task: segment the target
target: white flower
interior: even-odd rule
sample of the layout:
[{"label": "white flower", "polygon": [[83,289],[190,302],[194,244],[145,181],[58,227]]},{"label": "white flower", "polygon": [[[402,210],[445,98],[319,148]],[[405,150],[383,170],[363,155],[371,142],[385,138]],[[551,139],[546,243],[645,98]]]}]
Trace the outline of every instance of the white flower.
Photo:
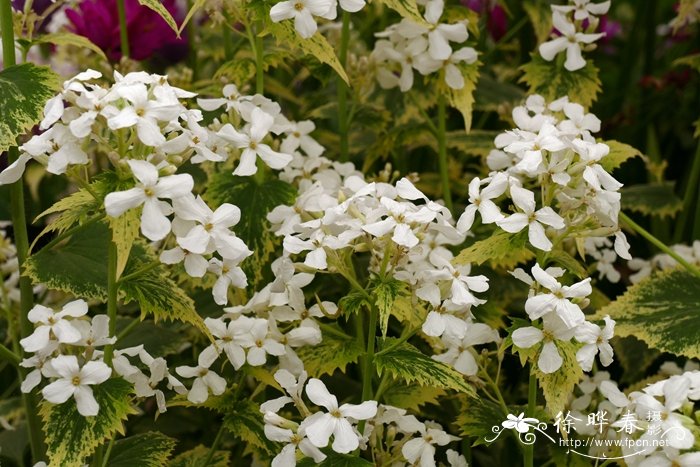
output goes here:
[{"label": "white flower", "polygon": [[533,192],[529,190],[515,186],[511,186],[510,191],[513,202],[522,212],[515,213],[496,222],[499,227],[510,233],[516,233],[528,226],[528,238],[531,244],[537,248],[546,251],[550,251],[552,247],[552,243],[546,235],[544,225],[550,226],[556,229],[561,229],[565,227],[565,222],[551,207],[547,206],[535,211],[536,205]]},{"label": "white flower", "polygon": [[213,395],[221,395],[225,390],[227,381],[209,368],[215,362],[218,357],[218,352],[213,346],[209,346],[200,353],[197,367],[181,366],[176,368],[176,372],[181,376],[187,378],[196,378],[193,383],[187,398],[191,402],[197,404],[205,402],[208,399],[210,391]]},{"label": "white flower", "polygon": [[316,129],[314,122],[309,120],[293,123],[285,138],[281,143],[280,150],[284,153],[291,154],[299,148],[301,148],[307,156],[314,158],[319,156],[324,152],[324,148],[309,134]]},{"label": "white flower", "polygon": [[408,248],[412,248],[418,244],[419,240],[414,233],[412,229],[412,224],[426,224],[432,221],[435,217],[436,213],[426,206],[417,207],[411,203],[407,202],[398,202],[387,197],[381,197],[380,202],[384,209],[377,212],[381,214],[388,214],[385,219],[364,225],[362,229],[376,237],[381,237],[389,233],[393,233],[391,239],[397,244]]},{"label": "white flower", "polygon": [[208,270],[219,276],[213,287],[212,291],[215,302],[219,305],[226,305],[228,302],[228,290],[231,285],[238,288],[243,288],[247,286],[247,278],[244,272],[239,266],[239,260],[229,260],[225,259],[222,261],[217,258],[212,258],[209,263]]},{"label": "white flower", "polygon": [[56,124],[48,130],[41,134],[33,137],[26,143],[19,148],[39,161],[45,153],[49,156],[48,160],[47,171],[54,174],[63,174],[69,165],[77,165],[86,164],[89,160],[87,155],[81,146],[83,141],[75,137],[70,131],[68,127],[62,124]]},{"label": "white flower", "polygon": [[313,403],[326,408],[328,413],[319,412],[306,419],[303,423],[306,429],[307,438],[317,447],[324,447],[328,445],[330,437],[334,436],[332,449],[339,453],[348,453],[358,448],[360,438],[352,423],[358,420],[366,420],[374,416],[377,411],[377,401],[366,401],[358,405],[348,404],[338,405],[337,398],[329,393],[324,383],[317,379],[311,378],[306,385],[306,394]]},{"label": "white flower", "polygon": [[241,260],[252,253],[247,247],[230,229],[239,222],[241,213],[238,207],[229,203],[223,203],[214,212],[199,196],[195,197],[190,194],[173,200],[173,207],[176,214],[179,218],[189,221],[194,221],[198,223],[183,237],[178,236],[177,241],[182,248],[192,253],[203,254],[211,249],[209,244],[213,244],[218,252],[224,259]]},{"label": "white flower", "polygon": [[554,277],[544,270],[536,263],[532,269],[532,273],[535,279],[538,283],[549,291],[549,293],[539,294],[529,297],[525,305],[525,309],[529,316],[532,320],[537,319],[554,311],[559,316],[569,329],[572,329],[585,321],[585,317],[580,307],[570,301],[571,298],[583,298],[591,294],[592,290],[589,277],[584,280],[570,286],[562,286]]},{"label": "white flower", "polygon": [[515,346],[522,348],[529,348],[541,342],[544,342],[538,360],[538,366],[541,371],[546,374],[552,373],[556,371],[561,367],[563,360],[556,346],[555,340],[569,341],[573,335],[573,330],[567,328],[566,324],[555,315],[550,314],[543,317],[543,330],[533,327],[525,327],[516,329],[511,336]]},{"label": "white flower", "polygon": [[544,122],[539,130],[537,134],[528,131],[516,130],[510,133],[516,138],[504,147],[505,151],[522,157],[515,167],[529,176],[537,175],[543,167],[544,156],[543,151],[554,152],[560,151],[567,148],[563,140],[559,137],[561,132],[551,123]]},{"label": "white flower", "polygon": [[605,326],[602,328],[590,322],[585,322],[575,328],[575,336],[577,341],[585,344],[576,354],[577,360],[584,371],[591,371],[594,359],[596,354],[600,353],[600,360],[602,365],[606,367],[612,363],[613,359],[613,350],[608,341],[614,336],[614,331],[615,321],[608,316],[604,316]]},{"label": "white flower", "polygon": [[53,339],[61,343],[73,344],[78,342],[81,338],[81,334],[79,330],[73,326],[68,318],[75,318],[83,316],[88,312],[88,304],[83,300],[76,300],[65,305],[59,313],[42,305],[36,305],[29,311],[28,316],[29,321],[38,325],[30,336],[25,337],[20,343],[26,352],[36,352],[46,348]]},{"label": "white flower", "polygon": [[264,429],[265,435],[269,440],[283,443],[287,443],[277,455],[272,459],[271,467],[292,467],[296,466],[296,456],[297,448],[304,456],[311,457],[316,464],[327,458],[306,436],[303,424],[298,429],[296,433],[290,429],[284,428],[269,424],[265,424]]},{"label": "white flower", "polygon": [[173,199],[191,193],[195,182],[190,174],[169,175],[159,178],[158,169],[149,162],[141,160],[128,160],[128,164],[138,182],[135,187],[125,191],[110,193],[105,197],[105,206],[108,216],[117,217],[128,210],[143,205],[143,211],[141,217],[141,232],[149,239],[153,241],[161,240],[170,232],[171,226],[170,220],[166,216],[171,213],[172,209],[170,205],[160,199]]},{"label": "white flower", "polygon": [[284,345],[272,338],[269,332],[269,322],[265,319],[255,319],[251,326],[250,330],[241,337],[240,341],[242,346],[247,348],[247,361],[252,366],[260,366],[266,363],[267,355],[279,356],[284,355],[286,351]]},{"label": "white flower", "polygon": [[452,55],[452,49],[448,42],[462,43],[468,39],[468,32],[465,24],[461,22],[453,24],[442,24],[438,23],[444,8],[444,0],[430,0],[426,7],[425,19],[432,25],[428,33],[428,53],[432,59],[441,61],[446,60]]},{"label": "white flower", "polygon": [[460,440],[457,437],[450,435],[441,429],[440,425],[436,424],[431,424],[427,426],[422,424],[419,430],[420,437],[409,440],[402,447],[401,452],[408,462],[412,465],[418,465],[422,467],[428,467],[435,466],[435,445],[444,446],[453,441]]},{"label": "white flower", "polygon": [[241,176],[253,175],[257,172],[256,160],[258,156],[272,169],[281,169],[291,162],[293,156],[272,150],[270,146],[262,142],[274,124],[274,117],[257,107],[251,113],[251,123],[245,127],[243,133],[236,131],[231,124],[225,124],[217,134],[224,139],[232,142],[242,151],[240,161],[233,174]]},{"label": "white flower", "polygon": [[457,229],[461,232],[466,232],[470,230],[473,224],[476,211],[478,210],[484,224],[489,224],[500,220],[504,217],[497,205],[492,200],[497,198],[503,194],[508,186],[508,178],[502,173],[498,173],[493,177],[483,189],[479,189],[483,181],[476,177],[469,183],[468,191],[469,195],[469,204],[457,222]]},{"label": "white flower", "polygon": [[228,325],[221,319],[206,318],[205,323],[213,336],[217,338],[215,341],[219,348],[225,352],[234,369],[239,370],[245,363],[246,359],[243,336],[249,333],[252,327],[254,320],[245,316],[241,316],[236,319],[229,322]]},{"label": "white flower", "polygon": [[[429,262],[435,266],[435,270],[426,270],[423,274],[432,281],[446,280],[450,281],[450,298],[453,304],[467,306],[483,303],[483,301],[474,296],[472,292],[485,292],[488,288],[488,278],[482,275],[476,276],[470,276],[471,265],[467,264],[453,266],[451,262],[453,258],[452,253],[445,248],[439,248],[431,251],[429,255]],[[427,285],[428,288],[434,288],[434,286]]]},{"label": "white flower", "polygon": [[116,341],[116,336],[110,337],[109,332],[109,315],[101,314],[93,317],[91,322],[80,320],[75,320],[71,324],[79,330],[81,334],[81,339],[74,345],[81,345],[95,348],[101,346],[114,344]]},{"label": "white flower", "polygon": [[478,364],[471,348],[476,345],[480,345],[492,342],[497,342],[499,339],[498,331],[483,323],[469,323],[465,334],[462,339],[458,339],[450,338],[446,339],[449,346],[447,351],[442,354],[431,357],[436,360],[452,366],[461,373],[468,376],[476,375],[478,371]]},{"label": "white flower", "polygon": [[274,261],[272,265],[272,270],[276,279],[272,282],[270,290],[270,305],[277,306],[290,305],[292,309],[299,310],[304,308],[304,296],[302,288],[309,284],[314,279],[314,275],[309,273],[301,273],[295,274],[295,267],[292,261],[288,258],[282,257]]},{"label": "white flower", "polygon": [[554,11],[558,11],[564,13],[574,12],[574,19],[578,21],[582,21],[592,16],[601,16],[608,12],[611,4],[610,0],[599,3],[593,3],[589,0],[573,0],[573,5],[552,5],[551,7]]},{"label": "white flower", "polygon": [[99,406],[93,395],[91,385],[101,384],[111,376],[111,369],[101,361],[89,361],[81,368],[78,363],[77,357],[72,355],[61,355],[51,360],[51,367],[60,376],[57,380],[43,388],[42,395],[48,401],[55,404],[61,404],[67,401],[71,396],[75,398],[78,411],[82,416],[96,416],[99,411]]},{"label": "white flower", "polygon": [[286,19],[294,18],[295,29],[302,37],[306,39],[312,36],[317,31],[317,25],[313,16],[327,17],[330,9],[335,7],[335,2],[332,0],[289,0],[280,2],[273,6],[270,12],[270,16],[273,22],[279,22]]},{"label": "white flower", "polygon": [[539,46],[539,51],[543,59],[550,62],[559,53],[566,50],[566,60],[564,64],[565,68],[569,71],[575,71],[584,67],[586,63],[582,56],[580,43],[589,44],[604,36],[604,33],[592,34],[588,34],[577,32],[575,24],[570,22],[563,14],[555,11],[553,15],[553,26],[563,35],[544,43]]},{"label": "white flower", "polygon": [[529,432],[532,427],[532,424],[536,424],[540,421],[535,418],[525,417],[525,413],[520,413],[517,417],[511,414],[507,414],[507,419],[501,423],[504,428],[509,429],[514,429],[520,433],[525,433]]}]

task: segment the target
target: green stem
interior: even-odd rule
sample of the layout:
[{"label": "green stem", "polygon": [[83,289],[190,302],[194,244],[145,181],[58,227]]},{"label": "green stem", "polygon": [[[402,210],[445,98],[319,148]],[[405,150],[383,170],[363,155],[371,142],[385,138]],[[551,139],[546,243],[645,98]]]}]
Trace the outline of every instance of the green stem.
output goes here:
[{"label": "green stem", "polygon": [[22,359],[15,353],[0,343],[0,358],[8,362],[17,367]]},{"label": "green stem", "polygon": [[[348,131],[349,123],[347,105],[348,87],[342,77],[338,76],[337,81],[338,116],[339,126],[340,148],[340,159],[343,163],[349,160],[349,136]],[[342,16],[342,24],[339,57],[341,67],[345,69],[347,61],[347,53],[349,38],[350,12],[343,11]]]},{"label": "green stem", "polygon": [[675,229],[673,238],[675,243],[679,243],[683,237],[687,224],[691,209],[692,203],[695,198],[698,191],[698,186],[700,179],[700,142],[699,140],[692,164],[689,177],[686,186],[683,201],[683,206]]},{"label": "green stem", "polygon": [[[367,343],[367,347],[363,371],[362,380],[363,384],[362,389],[362,401],[372,400],[373,396],[372,389],[372,379],[374,375],[374,367],[373,363],[375,348],[376,334],[376,330],[378,318],[378,310],[375,304],[373,302],[369,309],[369,317]],[[358,428],[361,434],[363,431],[365,422],[364,420],[359,423]]]},{"label": "green stem", "polygon": [[[18,261],[20,272],[27,258],[29,245],[25,209],[23,177],[10,186],[11,216]],[[38,404],[35,392],[30,392],[22,395],[29,434],[32,457],[33,461],[37,462],[45,459],[45,447],[41,425],[37,410]],[[3,52],[3,62],[5,67],[11,66],[16,63],[14,33],[13,26],[11,0],[0,0],[0,27],[2,36]],[[28,312],[32,308],[34,299],[31,280],[26,275],[21,275],[19,280],[20,296],[20,336],[13,332],[15,339],[30,335],[33,331],[33,325],[28,319]],[[19,152],[15,145],[8,150],[9,157],[8,161],[9,165],[18,159]],[[26,372],[24,368],[18,367],[18,375],[21,380],[25,378]],[[14,341],[15,348],[18,348],[18,342]]]},{"label": "green stem", "polygon": [[159,260],[157,260],[147,264],[139,269],[129,274],[123,276],[119,279],[118,283],[123,283],[127,281],[137,277],[151,270],[156,268],[162,264]]},{"label": "green stem", "polygon": [[263,39],[259,34],[262,30],[262,24],[259,22],[255,37],[256,75],[256,93],[259,94],[264,95],[264,61],[263,54],[264,50],[263,45]]},{"label": "green stem", "polygon": [[444,95],[440,94],[438,102],[438,131],[437,135],[438,141],[438,153],[439,167],[442,189],[442,193],[445,205],[451,212],[453,207],[449,179],[449,172],[446,142],[446,104]]},{"label": "green stem", "polygon": [[101,467],[107,467],[112,448],[113,448],[114,442],[117,436],[113,436],[109,443],[105,452],[101,463]]},{"label": "green stem", "polygon": [[211,460],[212,460],[219,446],[225,430],[223,422],[222,423],[210,449],[204,461],[201,465],[206,466],[210,465]]},{"label": "green stem", "polygon": [[125,337],[141,322],[141,318],[135,318],[123,329],[117,335],[117,342]]},{"label": "green stem", "polygon": [[622,220],[635,231],[641,235],[651,243],[662,251],[670,256],[683,266],[690,272],[700,278],[700,270],[689,263],[674,251],[635,222],[622,212],[620,212],[618,217]]},{"label": "green stem", "polygon": [[125,57],[130,57],[130,48],[128,36],[128,32],[126,19],[125,0],[117,0],[117,6],[118,16],[120,28],[120,41],[122,56]]},{"label": "green stem", "polygon": [[[534,371],[531,367],[528,385],[528,403],[526,417],[534,417],[536,405],[537,391],[537,379]],[[534,446],[529,445],[524,448],[523,454],[524,466],[527,467],[533,467],[534,463]]]},{"label": "green stem", "polygon": [[[107,280],[107,291],[108,295],[107,306],[107,312],[109,319],[109,336],[116,336],[116,320],[117,308],[118,284],[116,276],[117,270],[117,249],[116,245],[110,238],[108,249]],[[113,345],[106,345],[104,351],[104,360],[106,364],[111,365],[113,354]]]}]

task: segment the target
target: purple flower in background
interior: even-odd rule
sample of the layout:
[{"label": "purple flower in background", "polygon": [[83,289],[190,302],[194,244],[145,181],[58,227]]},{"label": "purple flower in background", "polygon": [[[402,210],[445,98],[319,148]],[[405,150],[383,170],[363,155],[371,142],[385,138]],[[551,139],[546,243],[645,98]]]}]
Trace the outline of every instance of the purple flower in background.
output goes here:
[{"label": "purple flower in background", "polygon": [[508,23],[505,9],[493,0],[462,0],[462,5],[482,15],[486,15],[487,19],[487,28],[493,40],[498,41],[504,36],[507,31]]},{"label": "purple flower in background", "polygon": [[[135,60],[145,60],[157,53],[172,58],[181,58],[186,50],[187,44],[184,38],[178,39],[176,34],[157,13],[146,7],[139,5],[138,0],[125,0],[126,16],[131,58]],[[75,9],[66,9],[66,16],[72,24],[71,28],[75,33],[86,37],[102,49],[111,60],[118,61],[122,55],[120,43],[120,33],[116,0],[82,0]],[[179,23],[183,18],[182,12],[178,9],[176,0],[163,0],[163,5]]]},{"label": "purple flower in background", "polygon": [[[38,14],[42,14],[53,2],[52,0],[34,0],[32,3],[31,9]],[[12,6],[15,10],[19,11],[23,11],[27,0],[12,0]]]}]

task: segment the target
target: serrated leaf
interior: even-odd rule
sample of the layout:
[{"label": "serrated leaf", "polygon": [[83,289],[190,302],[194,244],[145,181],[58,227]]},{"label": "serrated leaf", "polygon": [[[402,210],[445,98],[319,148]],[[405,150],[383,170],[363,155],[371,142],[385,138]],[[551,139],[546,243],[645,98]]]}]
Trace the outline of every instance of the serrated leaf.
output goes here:
[{"label": "serrated leaf", "polygon": [[660,217],[669,217],[674,215],[680,211],[683,207],[683,200],[676,195],[674,189],[674,182],[670,181],[666,181],[661,183],[654,183],[625,186],[620,190],[621,196],[621,204],[623,209],[638,212],[647,215],[652,215]]},{"label": "serrated leaf", "polygon": [[578,103],[587,108],[592,105],[601,89],[601,82],[598,75],[599,71],[592,60],[588,60],[584,68],[574,71],[568,71],[555,60],[549,62],[544,60],[538,53],[532,53],[530,62],[520,67],[524,74],[519,81],[528,84],[530,94],[540,94],[549,102],[565,96],[569,97],[570,101]]},{"label": "serrated leaf", "polygon": [[283,44],[292,48],[297,48],[306,54],[314,57],[321,62],[331,66],[344,81],[349,84],[348,77],[333,48],[327,40],[322,34],[317,33],[307,39],[302,38],[295,30],[293,21],[286,20],[278,23],[268,23],[267,27],[274,36],[279,44]]},{"label": "serrated leaf", "polygon": [[394,382],[389,387],[382,395],[383,402],[389,405],[413,411],[419,412],[422,405],[429,404],[438,404],[438,398],[446,394],[445,390],[441,388],[435,387],[416,385],[410,385],[399,382]]},{"label": "serrated leaf", "polygon": [[182,23],[179,27],[177,31],[178,35],[180,35],[194,15],[199,9],[203,7],[207,0],[195,0],[191,5]]},{"label": "serrated leaf", "polygon": [[329,451],[325,460],[317,464],[312,458],[305,458],[295,464],[299,467],[372,467],[374,464],[360,457],[344,454],[339,454],[332,451]]},{"label": "serrated leaf", "polygon": [[355,313],[359,313],[364,306],[370,307],[370,305],[366,298],[365,294],[358,291],[352,291],[340,299],[338,303],[339,308],[343,314],[343,315],[348,316]]},{"label": "serrated leaf", "polygon": [[484,438],[494,438],[494,433],[491,428],[494,426],[500,427],[501,421],[505,420],[507,415],[499,405],[483,397],[476,397],[472,398],[468,398],[457,419],[456,423],[459,427],[462,435],[476,438],[474,445],[489,444]]},{"label": "serrated leaf", "polygon": [[64,467],[81,466],[85,463],[85,459],[101,444],[110,439],[118,433],[123,434],[123,423],[130,414],[137,413],[130,405],[130,395],[134,386],[121,378],[112,378],[99,385],[92,386],[94,396],[99,406],[99,413],[93,417],[84,417],[78,413],[76,404],[73,398],[62,404],[54,405],[47,402],[42,403],[39,411],[44,423],[43,429],[46,435],[47,453],[50,467]]},{"label": "serrated leaf", "polygon": [[402,380],[409,384],[414,382],[421,385],[461,391],[470,394],[474,394],[473,388],[467,383],[462,375],[454,369],[425,355],[413,346],[407,343],[400,344],[381,354],[381,349],[387,349],[396,344],[397,338],[387,338],[382,341],[379,353],[375,354],[373,362],[380,374],[387,372],[396,379]]},{"label": "serrated leaf", "polygon": [[49,208],[37,216],[34,222],[46,216],[53,214],[57,214],[36,238],[38,238],[50,232],[62,233],[67,230],[75,224],[85,221],[89,215],[100,207],[100,204],[91,193],[84,189],[80,190],[72,194],[61,199]]},{"label": "serrated leaf", "polygon": [[115,441],[110,454],[108,467],[160,467],[166,464],[177,442],[178,441],[161,433],[154,431],[135,435]]},{"label": "serrated leaf", "polygon": [[494,267],[502,267],[507,269],[511,269],[516,265],[527,261],[535,257],[534,253],[527,247],[527,232],[524,231],[516,234],[511,234],[504,231],[499,231],[494,233],[489,237],[483,240],[479,240],[470,246],[462,250],[453,261],[454,264],[459,265],[473,263],[482,264],[488,261]]},{"label": "serrated leaf", "polygon": [[389,318],[392,312],[395,301],[406,288],[406,284],[391,277],[383,281],[376,276],[369,280],[369,293],[375,300],[374,304],[377,307],[380,327],[382,331],[382,335],[385,336],[387,331]]},{"label": "serrated leaf", "polygon": [[260,412],[259,405],[252,401],[248,400],[240,400],[234,402],[229,408],[229,410],[223,421],[225,427],[230,432],[247,444],[255,447],[269,455],[276,454],[278,450],[277,445],[265,437],[263,414]]},{"label": "serrated leaf", "polygon": [[180,454],[174,458],[168,463],[168,467],[231,467],[230,451],[221,450],[217,450],[212,457],[208,464],[205,465],[204,462],[208,455],[210,450],[211,449],[202,445],[199,445],[190,450]]},{"label": "serrated leaf", "polygon": [[139,4],[148,8],[152,10],[158,14],[179,37],[180,29],[172,15],[162,3],[160,0],[138,0]]},{"label": "serrated leaf", "polygon": [[0,154],[16,144],[16,138],[27,132],[41,120],[45,103],[52,98],[60,87],[59,76],[48,67],[38,66],[31,63],[24,63],[19,65],[9,66],[0,71]]},{"label": "serrated leaf", "polygon": [[575,386],[581,379],[583,375],[583,371],[576,359],[577,346],[571,342],[555,341],[559,353],[563,360],[562,366],[556,371],[545,375],[538,367],[534,367],[534,371],[546,402],[545,406],[548,413],[553,417],[559,412],[563,410],[568,402],[569,396],[573,391]]},{"label": "serrated leaf", "polygon": [[392,307],[391,314],[400,322],[412,328],[420,327],[424,323],[427,316],[427,309],[419,303],[414,303],[410,296],[403,294],[397,297],[394,302]]},{"label": "serrated leaf", "polygon": [[404,18],[411,20],[414,23],[425,26],[429,26],[429,25],[421,13],[415,0],[378,0],[383,4],[395,11]]},{"label": "serrated leaf", "polygon": [[468,65],[461,64],[459,68],[464,78],[464,86],[460,89],[454,89],[445,85],[446,91],[446,96],[450,106],[456,109],[462,114],[465,129],[468,133],[471,128],[473,107],[474,103],[474,92],[479,76],[479,71],[480,62],[476,62]]},{"label": "serrated leaf", "polygon": [[214,79],[218,80],[223,77],[227,78],[230,82],[243,84],[250,81],[256,74],[256,65],[254,60],[247,58],[240,58],[223,63],[217,70],[214,75]]},{"label": "serrated leaf", "polygon": [[683,269],[675,269],[657,273],[629,287],[625,293],[607,306],[598,311],[595,318],[602,319],[606,314],[616,321],[615,335],[621,337],[632,336],[643,341],[651,348],[691,358],[700,358],[700,283],[700,278]]},{"label": "serrated leaf", "polygon": [[217,204],[231,203],[239,207],[241,211],[241,218],[239,222],[233,229],[237,235],[254,253],[241,264],[253,288],[261,284],[264,278],[263,273],[275,249],[281,242],[280,238],[275,236],[269,229],[270,225],[266,217],[273,208],[279,205],[293,205],[296,195],[296,189],[291,185],[276,178],[266,180],[260,183],[253,177],[238,177],[225,172],[220,172],[211,177],[206,194],[207,199]]},{"label": "serrated leaf", "polygon": [[[107,301],[107,246],[111,238],[110,231],[105,222],[95,222],[72,235],[64,244],[51,249],[43,249],[29,257],[25,264],[25,273],[37,282],[45,283],[47,287],[90,299]],[[121,280],[119,284],[119,297],[127,303],[134,301],[138,302],[143,317],[150,315],[156,320],[177,320],[194,325],[207,336],[211,337],[209,330],[195,310],[193,300],[169,278],[166,268],[161,264],[126,280]],[[131,254],[124,271],[125,276],[152,266],[158,259],[149,250],[147,245],[140,242],[133,245]]]},{"label": "serrated leaf", "polygon": [[141,209],[130,209],[120,216],[115,218],[109,216],[106,218],[109,225],[112,236],[112,242],[116,245],[117,253],[117,259],[116,278],[119,279],[126,266],[132,246],[139,236],[140,221],[141,213]]},{"label": "serrated leaf", "polygon": [[297,350],[298,355],[304,363],[305,368],[311,377],[319,377],[325,374],[331,374],[338,369],[344,373],[347,364],[357,362],[359,356],[363,354],[365,350],[355,337],[348,336],[336,325],[331,325],[334,332],[329,332],[328,329],[322,329],[322,333],[323,339],[321,343],[315,346],[304,346]]},{"label": "serrated leaf", "polygon": [[643,157],[641,152],[630,145],[613,140],[603,141],[603,142],[610,147],[610,152],[600,160],[600,164],[607,172],[611,172],[622,165],[626,161],[635,157]]},{"label": "serrated leaf", "polygon": [[102,49],[86,37],[73,33],[63,31],[65,32],[59,32],[42,35],[34,40],[37,44],[46,43],[58,45],[68,45],[77,47],[83,49],[88,49],[98,54],[105,62],[109,60]]}]

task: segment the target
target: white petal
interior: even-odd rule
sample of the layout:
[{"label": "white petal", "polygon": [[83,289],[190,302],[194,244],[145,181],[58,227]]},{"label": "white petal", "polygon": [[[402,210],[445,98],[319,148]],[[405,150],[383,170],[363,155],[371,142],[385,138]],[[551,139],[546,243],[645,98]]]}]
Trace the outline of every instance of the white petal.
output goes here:
[{"label": "white petal", "polygon": [[61,404],[67,401],[73,394],[76,387],[68,379],[59,379],[54,382],[46,386],[42,390],[42,395],[46,400],[55,404]]},{"label": "white petal", "polygon": [[76,387],[73,395],[76,401],[78,412],[85,417],[90,416],[96,416],[99,411],[99,406],[94,397],[92,388],[83,385]]},{"label": "white petal", "polygon": [[563,360],[559,353],[555,344],[551,341],[545,343],[540,354],[538,361],[538,367],[541,369],[543,373],[548,374],[555,372],[561,367]]}]

